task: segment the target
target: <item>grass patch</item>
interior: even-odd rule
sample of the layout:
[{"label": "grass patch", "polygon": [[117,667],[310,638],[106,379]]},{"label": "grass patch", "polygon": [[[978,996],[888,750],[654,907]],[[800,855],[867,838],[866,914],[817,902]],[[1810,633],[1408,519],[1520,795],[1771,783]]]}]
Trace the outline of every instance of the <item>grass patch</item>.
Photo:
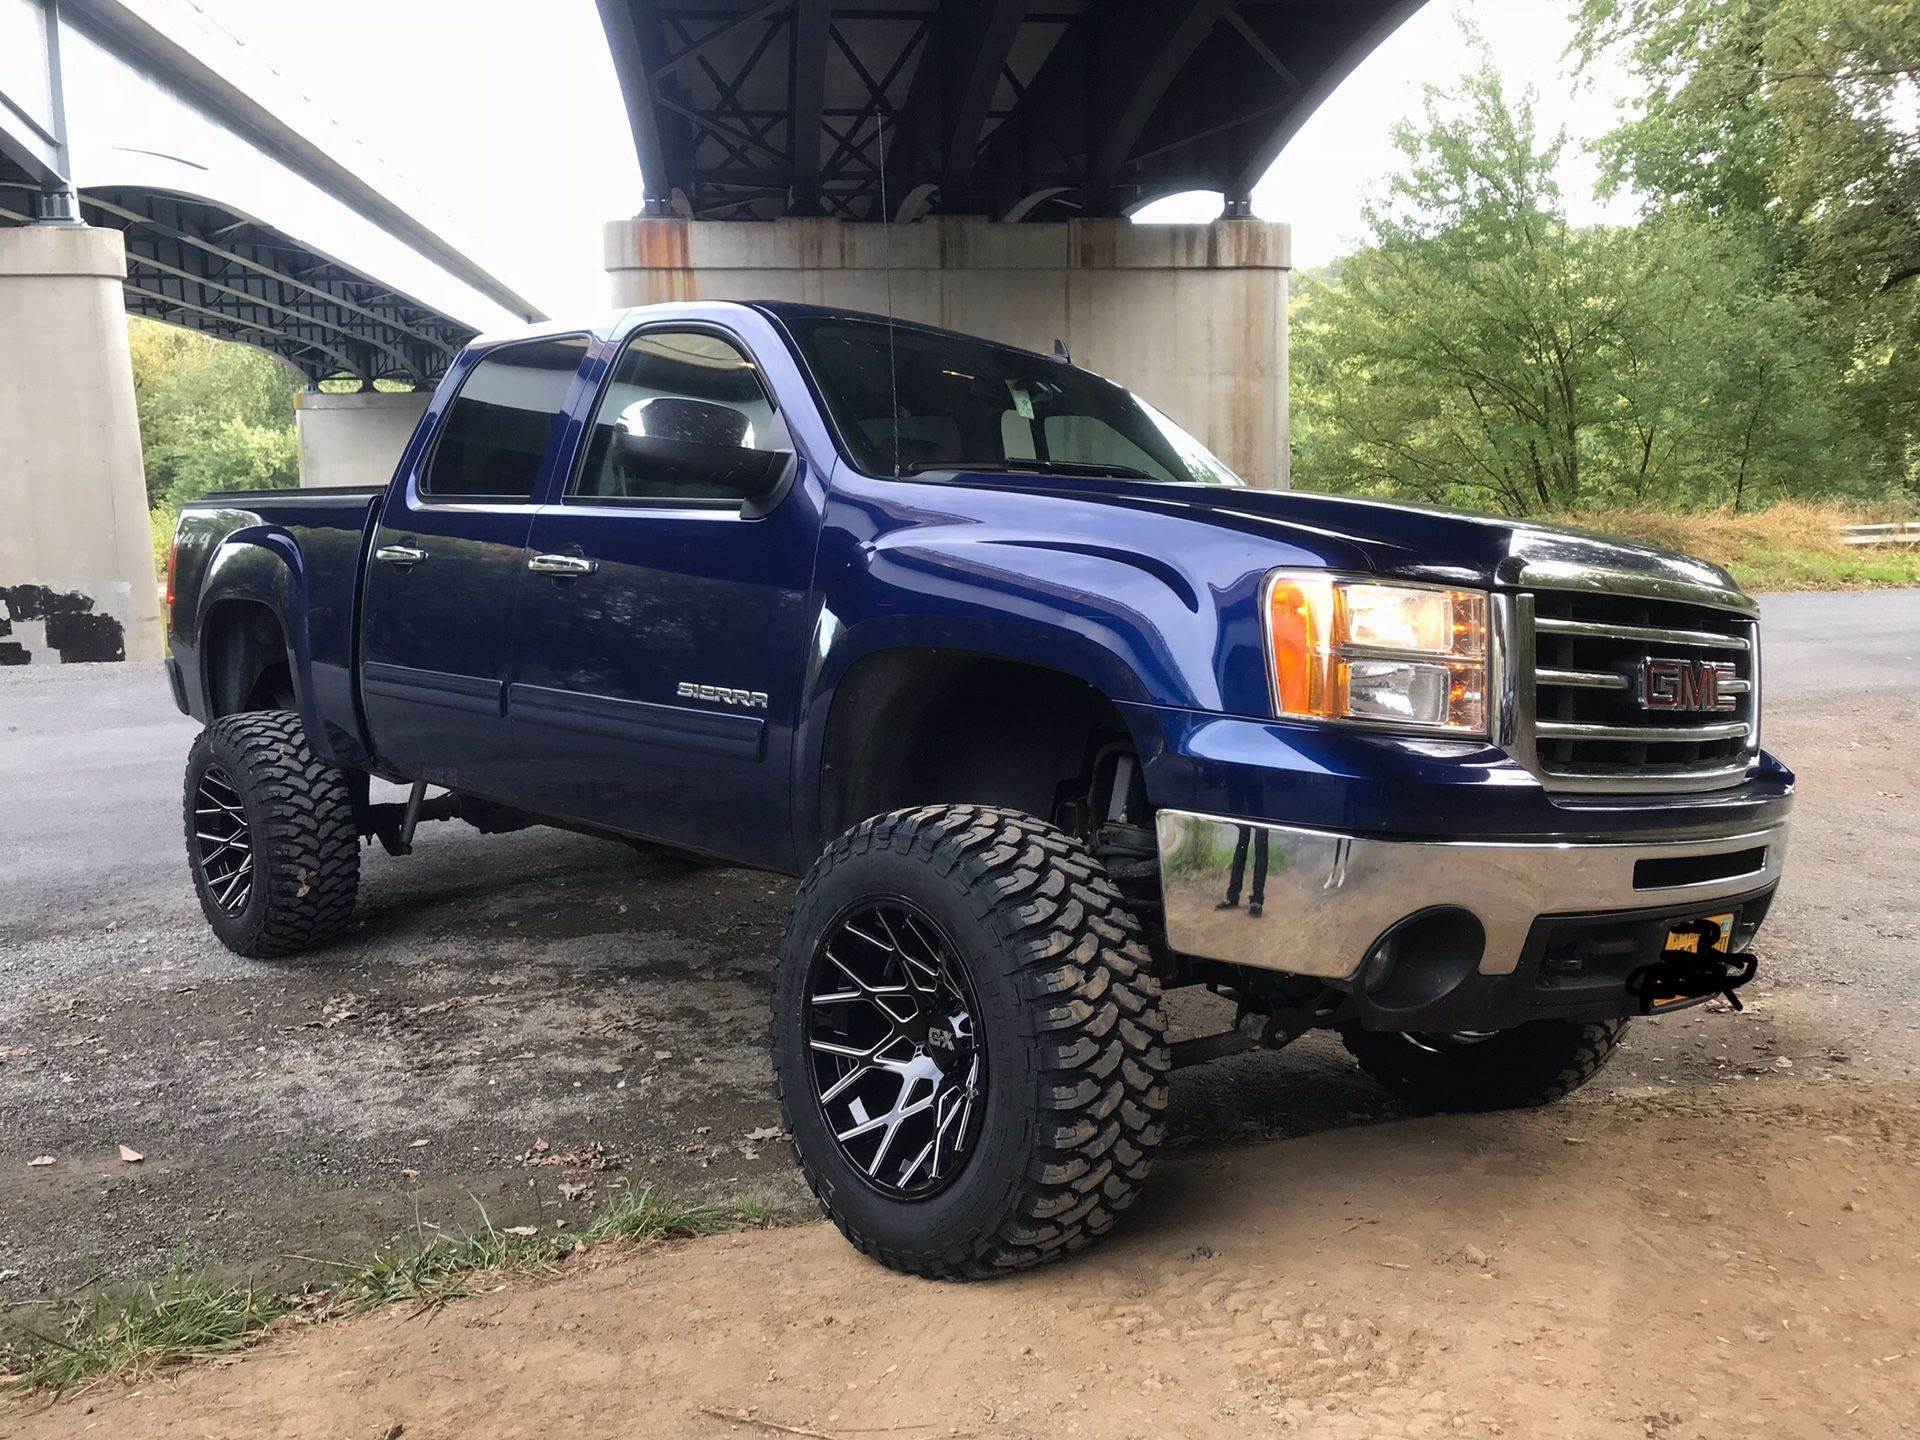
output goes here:
[{"label": "grass patch", "polygon": [[1757,512],[1716,511],[1689,513],[1647,508],[1586,509],[1555,518],[1569,527],[1647,543],[1704,558],[1729,570],[1745,589],[1757,591],[1867,588],[1920,585],[1920,546],[1849,546],[1842,537],[1841,526],[1870,519],[1902,519],[1905,515],[1858,515],[1835,507],[1788,501]]},{"label": "grass patch", "polygon": [[646,1243],[694,1238],[706,1235],[773,1228],[800,1218],[795,1209],[769,1197],[748,1194],[730,1202],[691,1204],[663,1197],[654,1187],[621,1189],[616,1200],[581,1228],[527,1234],[495,1227],[482,1209],[480,1228],[456,1234],[420,1225],[404,1243],[389,1243],[364,1264],[340,1264],[341,1276],[325,1293],[325,1308],[363,1309],[399,1301],[434,1306],[496,1281],[505,1273],[549,1271],[578,1250],[615,1241]]},{"label": "grass patch", "polygon": [[92,1297],[56,1325],[44,1329],[12,1320],[18,1336],[8,1368],[20,1368],[7,1383],[21,1389],[64,1390],[98,1377],[140,1378],[163,1366],[230,1353],[296,1307],[293,1300],[215,1279],[206,1271],[188,1272],[178,1261],[164,1280],[139,1288],[123,1298]]},{"label": "grass patch", "polygon": [[41,1324],[20,1319],[18,1311],[1,1321],[12,1334],[0,1334],[0,1390],[61,1392],[102,1380],[136,1380],[170,1366],[232,1353],[250,1343],[276,1323],[296,1318],[313,1321],[394,1303],[436,1306],[519,1274],[555,1272],[570,1255],[612,1242],[648,1243],[783,1226],[809,1218],[809,1213],[769,1193],[752,1192],[722,1203],[694,1204],[677,1201],[650,1187],[626,1188],[583,1227],[529,1234],[519,1227],[499,1228],[482,1211],[479,1228],[458,1233],[422,1223],[363,1262],[322,1262],[338,1272],[335,1280],[294,1293],[272,1293],[176,1263],[163,1281],[50,1310]]}]

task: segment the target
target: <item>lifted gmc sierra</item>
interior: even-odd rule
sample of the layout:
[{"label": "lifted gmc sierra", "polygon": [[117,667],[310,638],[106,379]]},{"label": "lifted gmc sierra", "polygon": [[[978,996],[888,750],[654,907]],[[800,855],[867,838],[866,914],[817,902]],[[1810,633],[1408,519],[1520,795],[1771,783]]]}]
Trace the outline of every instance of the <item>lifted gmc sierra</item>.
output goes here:
[{"label": "lifted gmc sierra", "polygon": [[[205,726],[187,762],[184,824],[195,887],[214,932],[241,955],[275,956],[333,940],[349,923],[364,839],[404,855],[421,820],[461,818],[490,831],[546,823],[804,877],[775,964],[772,1031],[776,1083],[799,1161],[822,1206],[856,1245],[890,1266],[934,1276],[975,1276],[1059,1256],[1107,1229],[1136,1195],[1161,1136],[1170,1067],[1332,1027],[1367,1071],[1417,1107],[1482,1109],[1551,1101],[1594,1075],[1631,1017],[1734,993],[1782,869],[1793,776],[1760,748],[1757,608],[1721,570],[1675,554],[1512,522],[1339,498],[1253,490],[1149,403],[1063,359],[875,317],[793,305],[684,303],[476,341],[447,373],[387,488],[213,496],[181,514],[168,579],[174,698]],[[1162,991],[1203,984],[1238,1004],[1232,1031],[1168,1046]],[[372,776],[411,785],[406,803],[371,799]]]}]

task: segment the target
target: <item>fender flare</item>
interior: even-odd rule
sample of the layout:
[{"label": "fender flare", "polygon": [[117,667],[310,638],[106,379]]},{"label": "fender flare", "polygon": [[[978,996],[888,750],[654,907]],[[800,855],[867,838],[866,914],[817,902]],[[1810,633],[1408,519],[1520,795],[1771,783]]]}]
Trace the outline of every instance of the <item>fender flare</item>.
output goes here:
[{"label": "fender flare", "polygon": [[851,627],[842,625],[830,608],[822,607],[816,621],[803,703],[793,737],[792,830],[798,866],[803,872],[816,856],[823,810],[824,762],[830,722],[842,684],[861,663],[883,655],[940,653],[1027,665],[1078,680],[1113,704],[1139,746],[1152,739],[1138,731],[1138,705],[1150,700],[1140,680],[1122,656],[1083,633],[1061,626],[1009,615],[967,618],[896,614],[872,619]]},{"label": "fender flare", "polygon": [[199,691],[210,707],[213,696],[206,639],[211,619],[229,602],[247,602],[265,608],[278,624],[285,647],[298,713],[314,750],[338,765],[352,763],[338,742],[359,738],[339,736],[324,723],[315,706],[311,636],[307,626],[309,587],[305,559],[294,537],[279,527],[262,524],[243,527],[226,536],[217,546],[205,573],[196,613],[195,662]]}]

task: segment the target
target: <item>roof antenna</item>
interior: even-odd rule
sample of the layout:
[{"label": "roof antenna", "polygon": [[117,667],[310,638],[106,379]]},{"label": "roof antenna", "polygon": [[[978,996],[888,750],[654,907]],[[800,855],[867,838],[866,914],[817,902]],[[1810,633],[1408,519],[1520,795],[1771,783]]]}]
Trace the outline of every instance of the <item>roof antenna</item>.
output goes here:
[{"label": "roof antenna", "polygon": [[1053,343],[1052,357],[1063,363],[1071,364],[1071,356],[1067,345],[1064,339],[1056,337]]},{"label": "roof antenna", "polygon": [[881,109],[876,115],[876,138],[879,148],[879,191],[883,237],[883,263],[887,314],[890,397],[889,423],[892,433],[893,464],[892,475],[897,481],[901,476],[900,428],[894,306],[891,259],[891,234],[892,218],[888,203],[886,180],[887,151],[884,136],[885,112]]}]

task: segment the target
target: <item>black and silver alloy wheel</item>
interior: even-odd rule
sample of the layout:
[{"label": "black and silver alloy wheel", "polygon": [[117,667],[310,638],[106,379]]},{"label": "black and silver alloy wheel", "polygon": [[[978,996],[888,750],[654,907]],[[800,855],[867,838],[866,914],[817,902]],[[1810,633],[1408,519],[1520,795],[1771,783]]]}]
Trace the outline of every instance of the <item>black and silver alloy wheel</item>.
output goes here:
[{"label": "black and silver alloy wheel", "polygon": [[860,1250],[897,1271],[965,1280],[1035,1265],[1070,1253],[1110,1229],[1137,1194],[1162,1136],[1168,1062],[1159,990],[1140,932],[1110,877],[1077,839],[1027,814],[985,805],[931,805],[874,817],[840,836],[816,863],[796,894],[776,966],[772,1029],[776,1084],[800,1168],[825,1212]]},{"label": "black and silver alloy wheel", "polygon": [[252,896],[254,860],[252,840],[243,802],[227,771],[217,764],[208,764],[202,772],[193,799],[194,855],[199,878],[216,906],[227,915],[243,914]]},{"label": "black and silver alloy wheel", "polygon": [[905,901],[861,903],[843,913],[820,941],[806,988],[811,1021],[808,1041],[815,1092],[841,1151],[872,1187],[893,1198],[914,1199],[934,1195],[952,1181],[971,1154],[987,1081],[987,1057],[975,1026],[976,999],[952,943],[930,918]]},{"label": "black and silver alloy wheel", "polygon": [[312,753],[297,713],[261,711],[219,717],[200,734],[189,753],[183,789],[184,828],[192,881],[206,918],[219,939],[238,954],[257,957],[286,955],[318,946],[347,930],[357,893],[359,845],[348,775]]}]

